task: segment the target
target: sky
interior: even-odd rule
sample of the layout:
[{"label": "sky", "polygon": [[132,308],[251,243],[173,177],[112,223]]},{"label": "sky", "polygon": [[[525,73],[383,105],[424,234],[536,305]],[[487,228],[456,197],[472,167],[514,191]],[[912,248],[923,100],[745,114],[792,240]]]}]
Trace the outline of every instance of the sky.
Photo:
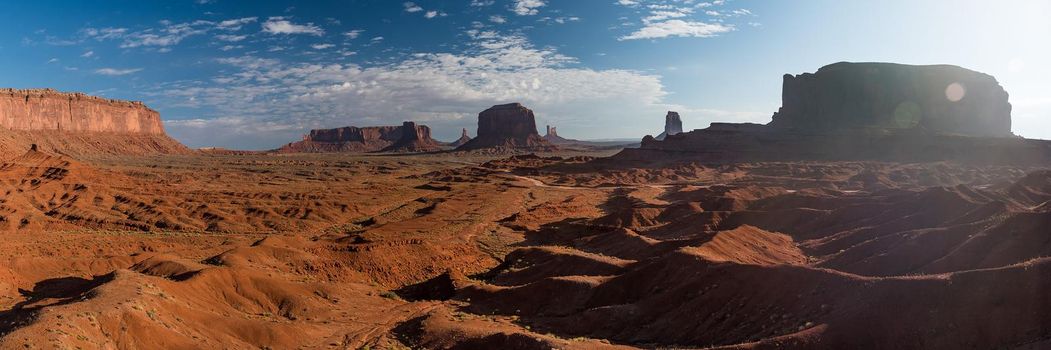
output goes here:
[{"label": "sky", "polygon": [[782,75],[813,72],[824,65],[842,61],[956,65],[994,75],[1011,96],[1014,133],[1031,138],[1051,139],[1051,13],[1051,3],[1044,1],[872,1],[806,0],[802,1],[690,0],[515,0],[407,1],[379,0],[301,1],[167,0],[163,1],[36,1],[8,1],[0,15],[0,87],[46,88],[141,101],[160,112],[168,133],[191,147],[271,149],[296,140],[311,129],[350,126],[398,125],[407,119],[430,126],[435,139],[452,141],[464,127],[474,136],[478,112],[492,105],[519,101],[536,112],[538,126],[557,125],[560,136],[578,139],[636,138],[662,132],[665,111],[679,111],[686,129],[704,128],[714,121],[766,123],[780,105]]}]

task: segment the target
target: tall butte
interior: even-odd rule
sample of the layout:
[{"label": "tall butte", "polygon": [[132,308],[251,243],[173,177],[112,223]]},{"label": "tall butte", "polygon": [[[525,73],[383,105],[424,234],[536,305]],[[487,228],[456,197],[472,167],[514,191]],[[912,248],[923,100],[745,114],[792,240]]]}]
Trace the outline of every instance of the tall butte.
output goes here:
[{"label": "tall butte", "polygon": [[665,128],[664,132],[663,132],[656,137],[657,140],[664,140],[666,136],[678,134],[683,132],[682,121],[679,114],[673,111],[668,111],[666,117]]},{"label": "tall butte", "polygon": [[542,138],[536,130],[535,116],[533,111],[518,103],[510,103],[508,104],[492,106],[479,114],[477,137],[458,147],[456,151],[463,151],[487,149],[501,151],[544,151],[558,148]]},{"label": "tall butte", "polygon": [[7,154],[18,154],[36,143],[41,150],[74,155],[111,154],[130,155],[189,153],[189,149],[166,135],[158,112],[139,102],[116,100],[91,96],[80,93],[66,93],[48,89],[34,89],[26,90],[5,88],[0,90],[0,144],[0,150]]},{"label": "tall butte", "polygon": [[454,147],[458,147],[466,143],[472,139],[468,136],[467,128],[462,128],[462,133],[459,139],[456,140],[449,144],[449,146]]}]

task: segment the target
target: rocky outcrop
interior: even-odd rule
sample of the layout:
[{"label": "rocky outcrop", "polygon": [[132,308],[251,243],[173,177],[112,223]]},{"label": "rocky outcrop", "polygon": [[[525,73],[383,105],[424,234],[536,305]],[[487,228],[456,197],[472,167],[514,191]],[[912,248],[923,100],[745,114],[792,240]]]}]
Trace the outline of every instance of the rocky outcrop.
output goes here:
[{"label": "rocky outcrop", "polygon": [[159,113],[140,102],[116,100],[91,96],[80,93],[66,93],[48,89],[0,89],[0,150],[6,153],[23,150],[36,143],[42,151],[74,156],[106,154],[119,155],[139,155],[189,153],[189,149],[165,134]]},{"label": "rocky outcrop", "polygon": [[401,137],[391,145],[383,149],[384,152],[428,152],[441,150],[441,145],[435,140],[431,138],[431,132],[428,126],[418,125],[415,122],[407,121],[403,123],[400,129]]},{"label": "rocky outcrop", "polygon": [[549,125],[545,127],[547,129],[546,133],[543,137],[543,139],[555,145],[572,143],[574,140],[569,140],[562,137],[557,134],[557,128]]},{"label": "rocky outcrop", "polygon": [[1011,136],[1011,106],[1008,102],[1008,95],[993,76],[950,65],[933,65],[921,66],[885,63],[853,63],[841,62],[822,67],[817,72],[784,76],[782,99],[782,106],[769,125],[776,128],[821,133],[850,129],[917,129],[929,134],[952,134],[969,136],[1002,137]]},{"label": "rocky outcrop", "polygon": [[480,113],[479,116],[477,137],[458,147],[456,151],[466,151],[484,149],[490,149],[520,151],[535,151],[552,150],[558,148],[545,140],[537,133],[534,112],[519,103],[512,103],[501,105],[496,105]]},{"label": "rocky outcrop", "polygon": [[663,132],[655,138],[659,140],[663,140],[669,135],[673,135],[678,134],[683,132],[683,128],[681,119],[678,113],[673,111],[669,111],[666,116],[665,128]]},{"label": "rocky outcrop", "polygon": [[783,95],[784,105],[770,124],[730,123],[714,123],[708,128],[667,136],[663,141],[647,135],[638,149],[626,149],[615,157],[620,160],[657,161],[671,159],[720,163],[767,161],[856,161],[921,162],[948,161],[972,163],[1026,165],[1051,164],[1051,141],[1031,140],[1010,136],[1010,108],[1006,94],[993,77],[954,66],[913,66],[879,63],[838,63],[821,68],[817,73],[797,76],[786,75]]},{"label": "rocky outcrop", "polygon": [[313,129],[301,141],[290,143],[276,150],[281,153],[312,153],[398,151],[413,152],[423,150],[430,150],[431,145],[438,146],[437,142],[430,138],[430,128],[421,125],[417,126],[414,122],[405,122],[402,126],[344,127],[329,129]]},{"label": "rocky outcrop", "polygon": [[162,123],[158,112],[147,107],[143,103],[108,99],[86,95],[81,93],[64,93],[49,89],[20,90],[16,89],[0,89],[0,127],[10,130],[33,131],[101,132],[131,134],[164,135]]},{"label": "rocky outcrop", "polygon": [[709,163],[723,163],[777,161],[856,161],[923,162],[950,161],[968,163],[1035,166],[1051,164],[1051,141],[1026,139],[1013,137],[980,137],[942,134],[934,135],[917,132],[860,131],[820,134],[789,132],[758,124],[725,124],[669,136],[663,141],[646,136],[638,149],[625,149],[615,157],[622,160],[656,161],[676,159]]},{"label": "rocky outcrop", "polygon": [[449,144],[449,146],[454,147],[458,147],[466,143],[472,139],[468,136],[467,129],[463,127],[461,137],[455,141]]}]

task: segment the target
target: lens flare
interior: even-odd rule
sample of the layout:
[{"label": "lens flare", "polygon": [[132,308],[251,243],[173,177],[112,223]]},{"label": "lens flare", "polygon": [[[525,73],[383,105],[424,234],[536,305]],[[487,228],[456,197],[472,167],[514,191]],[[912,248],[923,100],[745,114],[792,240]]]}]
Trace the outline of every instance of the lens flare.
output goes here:
[{"label": "lens flare", "polygon": [[957,102],[961,100],[966,94],[966,89],[961,84],[957,83],[952,83],[946,87],[945,94],[947,99],[953,102]]}]

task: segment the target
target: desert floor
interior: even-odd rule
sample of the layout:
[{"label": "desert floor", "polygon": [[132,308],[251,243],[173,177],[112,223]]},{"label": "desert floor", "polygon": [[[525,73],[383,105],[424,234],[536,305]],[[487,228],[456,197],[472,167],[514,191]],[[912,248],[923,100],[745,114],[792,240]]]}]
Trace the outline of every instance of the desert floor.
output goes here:
[{"label": "desert floor", "polygon": [[1051,234],[1051,172],[1035,168],[982,166],[946,163],[914,164],[843,162],[708,164],[651,162],[626,164],[602,158],[612,152],[507,157],[452,154],[408,155],[202,155],[78,159],[35,151],[0,161],[0,348],[80,349],[233,348],[511,349],[672,348],[1041,348],[1051,341]]}]

